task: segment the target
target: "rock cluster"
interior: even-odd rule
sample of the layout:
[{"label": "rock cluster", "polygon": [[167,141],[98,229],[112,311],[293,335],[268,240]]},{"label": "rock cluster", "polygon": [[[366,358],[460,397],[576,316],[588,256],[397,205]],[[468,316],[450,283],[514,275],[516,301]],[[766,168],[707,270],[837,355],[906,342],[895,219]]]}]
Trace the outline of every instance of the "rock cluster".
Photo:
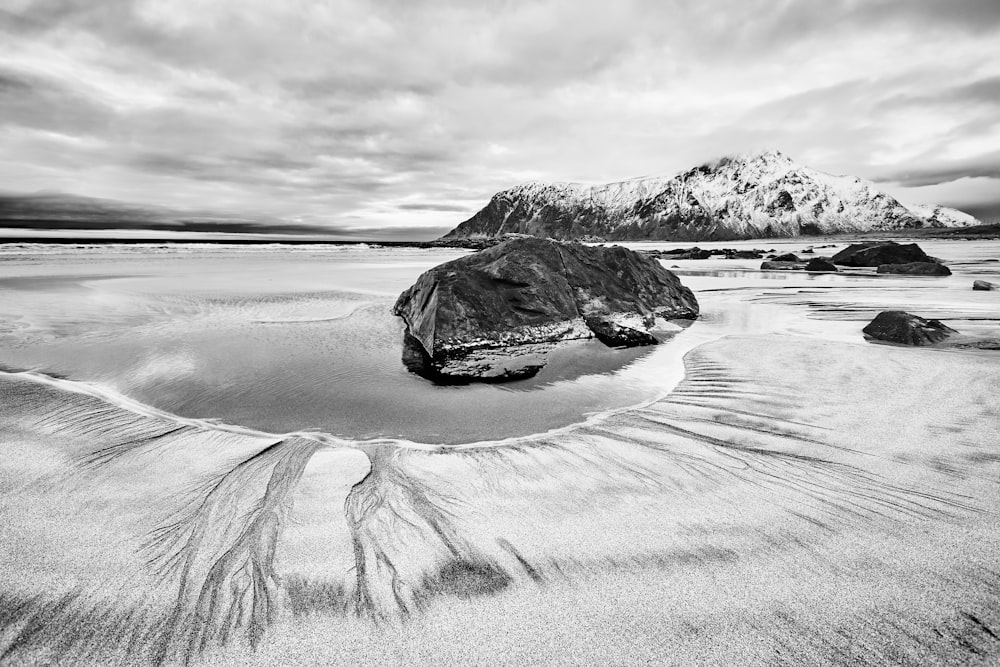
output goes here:
[{"label": "rock cluster", "polygon": [[655,257],[679,260],[684,259],[707,259],[711,257],[719,257],[727,259],[760,259],[767,253],[771,251],[761,249],[743,250],[731,248],[725,248],[713,250],[709,249],[703,249],[695,247],[669,250],[642,250],[638,251]]}]

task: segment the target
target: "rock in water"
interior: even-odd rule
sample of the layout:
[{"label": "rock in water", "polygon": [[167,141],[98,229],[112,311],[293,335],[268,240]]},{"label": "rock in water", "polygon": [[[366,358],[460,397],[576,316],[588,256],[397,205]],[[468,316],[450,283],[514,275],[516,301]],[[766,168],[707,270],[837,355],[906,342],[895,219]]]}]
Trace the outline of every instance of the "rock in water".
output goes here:
[{"label": "rock in water", "polygon": [[403,359],[408,368],[440,382],[497,381],[527,377],[537,372],[545,363],[545,353],[558,341],[596,337],[610,346],[644,345],[657,342],[650,332],[660,320],[697,318],[699,310],[694,294],[656,260],[621,247],[592,247],[537,238],[518,238],[438,266],[422,274],[415,284],[401,294],[392,311],[406,322],[408,341]]},{"label": "rock in water", "polygon": [[838,272],[837,268],[829,259],[821,257],[812,258],[806,265],[804,269],[808,272]]},{"label": "rock in water", "polygon": [[877,267],[884,264],[902,264],[916,262],[932,262],[933,260],[915,243],[903,245],[890,241],[853,244],[833,256],[832,260],[833,264],[855,267]]},{"label": "rock in water", "polygon": [[877,340],[915,346],[931,345],[943,341],[951,335],[959,333],[937,320],[930,320],[901,311],[882,311],[862,330],[866,335]]},{"label": "rock in water", "polygon": [[935,262],[912,262],[903,264],[883,264],[878,266],[877,273],[884,274],[900,274],[930,276],[944,276],[951,275],[951,271],[945,265]]},{"label": "rock in water", "polygon": [[981,280],[974,280],[972,289],[978,291],[991,291],[996,289],[996,285],[987,281]]},{"label": "rock in water", "polygon": [[762,262],[760,268],[762,270],[802,270],[805,265],[800,262],[769,260]]},{"label": "rock in water", "polygon": [[780,255],[773,257],[771,261],[780,262],[796,262],[796,263],[801,261],[799,257],[792,253],[788,253]]}]

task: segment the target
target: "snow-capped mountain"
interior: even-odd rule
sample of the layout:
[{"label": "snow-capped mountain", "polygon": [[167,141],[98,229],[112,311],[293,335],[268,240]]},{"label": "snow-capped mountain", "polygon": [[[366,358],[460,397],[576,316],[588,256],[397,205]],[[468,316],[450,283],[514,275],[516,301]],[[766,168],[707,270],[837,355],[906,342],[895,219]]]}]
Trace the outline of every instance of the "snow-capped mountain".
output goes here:
[{"label": "snow-capped mountain", "polygon": [[965,227],[983,224],[980,220],[962,211],[952,208],[929,204],[916,204],[907,206],[913,213],[927,221],[927,226],[934,227]]},{"label": "snow-capped mountain", "polygon": [[594,186],[571,183],[528,183],[497,193],[485,207],[442,238],[492,237],[512,232],[559,239],[647,240],[692,241],[774,237],[927,227],[966,226],[981,224],[975,218],[959,211],[937,206],[907,207],[869,182],[854,177],[833,175],[802,166],[775,150],[724,158],[670,177],[652,177]]}]

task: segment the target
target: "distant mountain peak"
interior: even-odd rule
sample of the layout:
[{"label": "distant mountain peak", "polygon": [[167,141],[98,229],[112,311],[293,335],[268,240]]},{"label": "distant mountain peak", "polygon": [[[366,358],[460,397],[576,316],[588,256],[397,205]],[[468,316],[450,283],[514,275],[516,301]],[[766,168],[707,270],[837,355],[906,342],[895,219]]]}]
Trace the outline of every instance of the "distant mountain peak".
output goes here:
[{"label": "distant mountain peak", "polygon": [[940,207],[906,207],[873,183],[851,176],[832,175],[797,163],[779,150],[770,149],[726,156],[672,176],[650,176],[600,185],[534,182],[522,184],[497,193],[484,208],[450,232],[445,238],[486,237],[515,233],[563,239],[646,240],[723,240],[913,228],[975,225],[979,221],[964,213]]}]

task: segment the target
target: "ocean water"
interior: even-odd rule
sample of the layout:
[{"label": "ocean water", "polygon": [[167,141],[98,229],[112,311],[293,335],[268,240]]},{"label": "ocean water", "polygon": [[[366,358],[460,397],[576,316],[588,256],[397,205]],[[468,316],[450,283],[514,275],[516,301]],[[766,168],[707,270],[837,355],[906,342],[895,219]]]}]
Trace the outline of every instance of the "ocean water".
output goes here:
[{"label": "ocean water", "polygon": [[[558,429],[610,411],[654,400],[670,390],[683,376],[683,355],[701,344],[734,334],[775,332],[866,344],[860,330],[879,310],[897,308],[945,320],[960,332],[1000,336],[1000,299],[997,292],[972,292],[974,278],[1000,282],[1000,242],[921,241],[925,251],[946,261],[955,274],[944,278],[878,276],[873,269],[833,275],[759,271],[760,260],[664,260],[697,295],[704,315],[660,346],[615,351],[591,340],[564,345],[537,378],[503,385],[437,386],[404,370],[400,359],[403,324],[389,312],[396,297],[426,269],[467,253],[459,250],[332,246],[0,246],[0,367],[47,373],[94,384],[179,416],[212,419],[274,433],[314,430],[349,439],[397,438],[422,443],[455,444],[509,438]],[[798,251],[804,243],[758,241],[700,245]],[[685,244],[625,244],[666,250]],[[845,244],[815,252],[833,254]]]}]

